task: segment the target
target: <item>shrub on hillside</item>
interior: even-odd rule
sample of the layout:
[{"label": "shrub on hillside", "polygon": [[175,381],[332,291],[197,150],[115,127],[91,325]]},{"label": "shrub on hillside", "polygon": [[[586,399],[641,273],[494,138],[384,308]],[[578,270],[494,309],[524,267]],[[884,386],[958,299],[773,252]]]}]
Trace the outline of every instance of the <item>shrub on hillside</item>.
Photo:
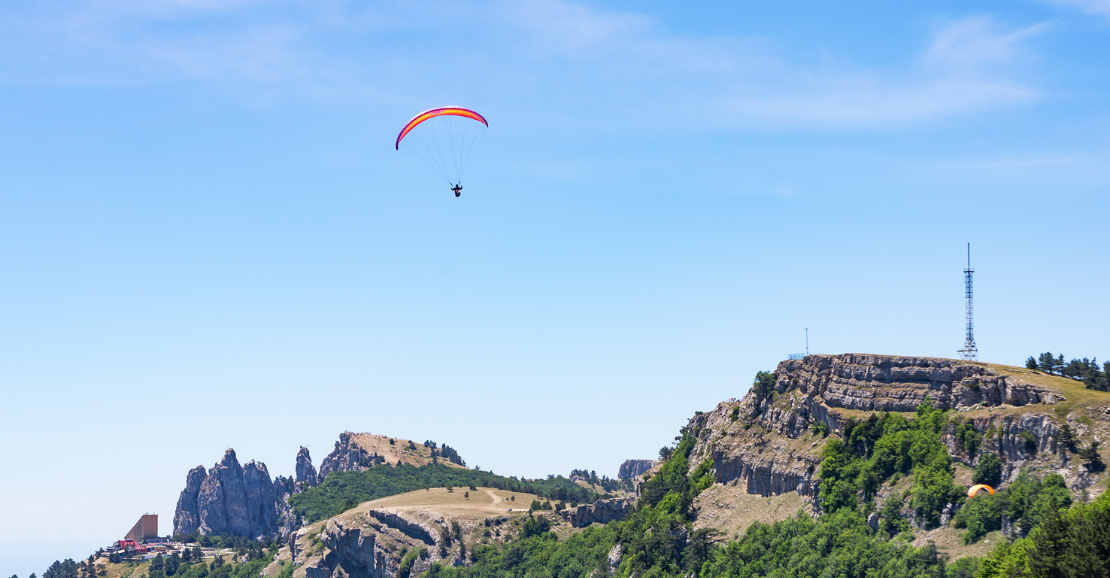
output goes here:
[{"label": "shrub on hillside", "polygon": [[993,487],[998,485],[1001,480],[1002,466],[1001,461],[997,455],[993,453],[985,453],[980,459],[973,474],[973,483],[978,484],[985,484]]}]

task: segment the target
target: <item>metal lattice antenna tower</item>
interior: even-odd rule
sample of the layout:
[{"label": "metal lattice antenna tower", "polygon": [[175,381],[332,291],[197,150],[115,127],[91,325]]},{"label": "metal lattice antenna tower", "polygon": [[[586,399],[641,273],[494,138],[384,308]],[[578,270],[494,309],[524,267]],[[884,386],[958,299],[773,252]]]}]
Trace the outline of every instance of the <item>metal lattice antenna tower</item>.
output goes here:
[{"label": "metal lattice antenna tower", "polygon": [[962,349],[958,350],[960,354],[961,359],[973,361],[977,361],[978,352],[973,333],[973,275],[974,271],[970,266],[970,244],[968,244],[968,267],[964,270],[965,278],[966,318],[966,334],[965,343]]}]

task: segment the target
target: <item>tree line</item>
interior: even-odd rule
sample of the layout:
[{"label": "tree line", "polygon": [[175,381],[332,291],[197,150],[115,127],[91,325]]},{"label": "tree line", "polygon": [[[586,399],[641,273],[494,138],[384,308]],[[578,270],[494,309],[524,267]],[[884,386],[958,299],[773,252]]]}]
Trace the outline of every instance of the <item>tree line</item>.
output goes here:
[{"label": "tree line", "polygon": [[1082,381],[1086,388],[1102,391],[1110,391],[1110,361],[1104,363],[1100,366],[1097,359],[1073,359],[1065,363],[1063,354],[1054,355],[1050,352],[1045,352],[1036,357],[1030,356],[1026,361],[1026,368],[1043,372],[1052,375],[1056,375]]},{"label": "tree line", "polygon": [[[827,443],[818,475],[820,514],[816,519],[801,511],[793,518],[770,524],[754,523],[737,537],[721,536],[711,529],[695,529],[692,505],[697,495],[713,483],[710,461],[690,464],[695,434],[683,428],[676,444],[660,452],[666,461],[659,472],[645,483],[637,507],[626,519],[583,531],[562,541],[550,530],[499,546],[477,545],[472,555],[473,566],[453,567],[434,562],[424,578],[498,578],[599,576],[661,578],[698,578],[795,577],[896,578],[1110,577],[1110,491],[1091,504],[1073,504],[1061,477],[1051,472],[1042,478],[1023,471],[1006,490],[968,500],[953,479],[952,458],[941,441],[941,432],[954,430],[963,449],[973,456],[980,454],[983,437],[964,421],[954,421],[926,400],[910,420],[898,414],[875,413],[863,420],[848,420],[838,436]],[[967,502],[956,514],[956,526],[966,529],[963,539],[971,543],[1001,524],[1003,514],[1014,522],[1015,543],[1004,539],[984,558],[968,557],[952,561],[930,542],[917,548],[903,516],[906,506],[924,527],[936,525],[943,506]],[[994,452],[982,452],[973,476],[974,482],[998,484],[1002,462]],[[891,495],[878,509],[873,500],[880,486],[902,476],[914,479],[909,493]],[[769,378],[756,378],[757,395],[770,396],[773,389]],[[621,545],[619,566],[611,568],[609,554],[617,543]],[[881,513],[878,529],[868,524],[868,514]],[[1074,452],[1076,440],[1060,441]]]},{"label": "tree line", "polygon": [[[599,477],[594,470],[578,469],[572,469],[570,473],[571,477],[576,476],[582,477],[586,481],[592,485],[599,486],[606,492],[614,492],[623,489],[630,491],[634,491],[634,487],[631,480],[610,479],[605,474]],[[549,474],[549,478],[555,477]]]},{"label": "tree line", "polygon": [[465,467],[466,463],[455,449],[446,444],[439,448],[437,442],[430,440],[426,440],[423,445],[431,449],[431,456],[434,463],[438,457],[442,457],[451,462]]},{"label": "tree line", "polygon": [[[281,544],[272,538],[258,541],[227,535],[218,536],[190,537],[189,542],[195,544],[168,556],[160,554],[151,560],[146,574],[147,578],[257,578],[262,570],[272,561]],[[106,552],[102,549],[84,561],[77,562],[72,559],[56,561],[43,573],[42,578],[93,578],[107,576],[107,569],[102,565],[96,565],[95,560]],[[232,548],[236,559],[245,559],[244,563],[234,564],[226,562],[222,556],[217,556],[209,563],[205,563],[199,546],[202,542],[221,548]],[[108,562],[135,564],[132,560],[123,559],[119,553],[110,553]],[[289,574],[279,578],[291,578],[292,565],[288,564]],[[33,572],[29,578],[37,578]]]},{"label": "tree line", "polygon": [[[936,577],[969,578],[974,568],[963,562],[946,567],[946,560],[932,544],[917,549],[907,539],[887,540],[875,536],[861,509],[843,508],[815,519],[804,514],[773,524],[755,523],[733,541],[711,529],[694,527],[693,503],[698,494],[713,484],[712,460],[704,460],[691,469],[690,456],[696,440],[685,428],[660,471],[643,485],[643,493],[636,509],[623,520],[598,527],[591,527],[562,541],[550,530],[499,546],[480,545],[475,548],[473,566],[453,567],[434,562],[424,578],[497,578],[533,576],[570,577],[595,575],[616,577],[687,578],[807,577],[830,576],[853,578]],[[610,568],[608,554],[618,542],[621,546],[621,560],[617,568]]]},{"label": "tree line", "polygon": [[308,524],[334,516],[363,502],[411,491],[439,487],[474,487],[481,486],[522,493],[530,493],[544,498],[577,504],[594,501],[600,497],[597,493],[560,476],[542,480],[525,480],[512,477],[505,477],[481,470],[455,468],[436,463],[417,467],[410,464],[403,464],[396,466],[376,465],[362,471],[336,472],[329,474],[323,483],[291,497],[290,503],[295,513]]}]

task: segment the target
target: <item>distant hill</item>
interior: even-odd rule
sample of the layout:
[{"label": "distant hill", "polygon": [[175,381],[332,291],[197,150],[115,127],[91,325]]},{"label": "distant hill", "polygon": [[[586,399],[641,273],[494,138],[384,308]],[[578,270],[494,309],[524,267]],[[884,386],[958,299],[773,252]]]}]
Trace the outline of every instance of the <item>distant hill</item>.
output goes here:
[{"label": "distant hill", "polygon": [[[696,415],[686,427],[696,439],[690,463],[712,459],[715,485],[696,500],[697,527],[713,528],[733,535],[754,521],[771,522],[791,517],[799,507],[816,514],[824,510],[821,495],[822,463],[833,440],[855,446],[862,455],[869,451],[863,429],[855,429],[886,412],[912,419],[927,396],[936,409],[947,411],[936,438],[951,459],[954,483],[963,488],[970,486],[977,466],[990,454],[999,461],[998,482],[1001,488],[1016,480],[1023,469],[1039,476],[1059,473],[1072,497],[1092,499],[1106,490],[1108,480],[1103,469],[1087,467],[1078,452],[1096,441],[1110,439],[1110,393],[1086,389],[1081,382],[1017,367],[947,359],[859,354],[838,355],[813,355],[780,363],[764,392],[755,387],[741,401],[720,403],[713,411]],[[940,504],[942,524],[928,524],[915,509],[911,495],[899,513],[920,540],[934,539],[953,555],[984,550],[983,546],[964,546],[952,525],[960,504],[953,500]],[[912,487],[911,471],[884,480],[873,490],[875,509]],[[1066,424],[1072,438],[1070,448],[1061,443],[1061,428]]]},{"label": "distant hill", "polygon": [[[473,578],[514,575],[661,577],[880,575],[996,578],[1005,575],[1050,575],[1057,570],[1110,574],[1110,527],[1110,498],[1103,446],[1110,437],[1110,393],[1085,388],[1081,382],[1024,368],[947,359],[862,354],[816,355],[782,362],[774,372],[760,372],[748,394],[694,415],[658,460],[633,460],[621,467],[636,492],[602,500],[581,469],[572,479],[523,480],[470,469],[452,447],[369,434],[343,433],[317,472],[305,447],[297,455],[296,477],[271,479],[264,463],[239,464],[232,449],[212,469],[194,468],[179,503],[175,527],[192,527],[205,544],[222,542],[211,534],[227,533],[243,562],[230,578],[249,572],[279,578]],[[165,578],[174,574],[147,562],[125,569],[129,577]],[[181,578],[233,571],[193,563]],[[968,486],[987,482],[996,492],[967,498]]]},{"label": "distant hill", "polygon": [[[271,478],[266,464],[253,461],[240,465],[234,450],[229,448],[221,461],[209,469],[199,466],[189,471],[175,511],[173,534],[177,536],[202,535],[226,535],[256,539],[288,534],[298,527],[298,515],[290,506],[290,497],[327,483],[332,476],[342,473],[364,471],[376,466],[394,467],[401,465],[417,468],[434,465],[445,469],[466,471],[465,462],[455,449],[429,440],[418,444],[410,440],[366,433],[342,432],[317,472],[307,448],[301,447],[296,456],[295,478]],[[380,492],[359,495],[356,502],[387,495]],[[326,510],[330,516],[343,510],[343,504]],[[427,486],[422,482],[397,491],[406,491]]]},{"label": "distant hill", "polygon": [[546,499],[577,504],[597,499],[598,495],[592,490],[561,476],[540,480],[524,480],[496,475],[488,472],[428,463],[419,467],[406,464],[391,466],[383,464],[358,471],[332,473],[322,484],[291,497],[289,503],[298,518],[310,523],[337,515],[366,501],[426,488],[464,488],[480,486],[521,493],[529,493]]}]

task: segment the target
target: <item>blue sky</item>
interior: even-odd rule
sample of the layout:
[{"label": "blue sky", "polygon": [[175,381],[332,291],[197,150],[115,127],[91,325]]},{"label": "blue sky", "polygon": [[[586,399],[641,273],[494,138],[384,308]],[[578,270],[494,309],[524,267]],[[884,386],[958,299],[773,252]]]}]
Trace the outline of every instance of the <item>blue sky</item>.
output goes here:
[{"label": "blue sky", "polygon": [[[1073,356],[1110,356],[1107,303],[1110,199],[1110,4],[1106,0],[898,3],[676,3],[535,1],[471,3],[97,0],[88,3],[6,1],[0,8],[0,379],[5,401],[0,436],[9,473],[0,477],[0,575],[41,573],[54,558],[79,557],[121,536],[142,512],[156,511],[167,531],[188,468],[217,461],[228,446],[289,476],[300,444],[320,462],[343,429],[448,442],[471,464],[507,475],[542,476],[584,466],[612,476],[625,458],[652,457],[695,412],[745,392],[754,374],[803,349],[806,326],[814,353],[867,352],[952,357],[963,340],[962,270],[969,241],[976,275],[976,329],[982,360],[1013,364],[1047,349]],[[457,200],[434,172],[392,149],[395,133],[416,111],[458,104],[483,112],[491,124],[470,163],[464,195]]]}]

